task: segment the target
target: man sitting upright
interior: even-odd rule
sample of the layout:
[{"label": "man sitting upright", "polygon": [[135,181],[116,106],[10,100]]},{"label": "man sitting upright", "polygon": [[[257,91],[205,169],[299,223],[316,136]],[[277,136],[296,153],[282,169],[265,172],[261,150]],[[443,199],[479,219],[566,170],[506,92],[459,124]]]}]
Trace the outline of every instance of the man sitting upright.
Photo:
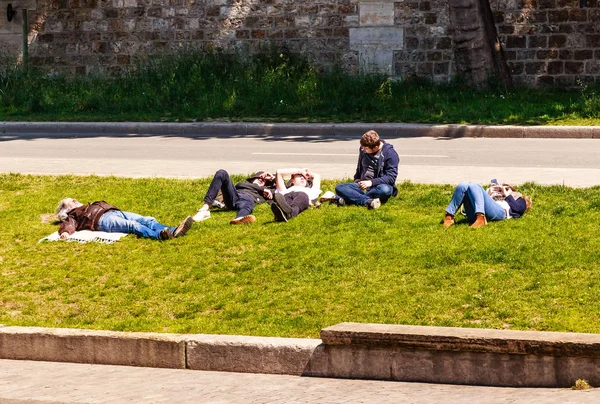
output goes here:
[{"label": "man sitting upright", "polygon": [[339,205],[352,204],[359,206],[365,206],[370,209],[375,209],[385,202],[392,196],[396,196],[398,192],[395,184],[398,172],[399,157],[392,145],[380,139],[379,135],[372,129],[361,136],[360,147],[357,167],[353,183],[341,183],[337,185],[335,191],[338,196],[336,200]]}]

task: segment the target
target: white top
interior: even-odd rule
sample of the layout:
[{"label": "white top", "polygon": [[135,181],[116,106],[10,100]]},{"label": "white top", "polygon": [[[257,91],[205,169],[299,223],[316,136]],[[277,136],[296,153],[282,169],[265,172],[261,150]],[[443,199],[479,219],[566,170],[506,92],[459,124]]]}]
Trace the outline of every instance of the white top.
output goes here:
[{"label": "white top", "polygon": [[285,195],[292,192],[302,192],[306,194],[311,202],[312,204],[312,201],[317,199],[321,193],[321,190],[316,188],[312,188],[299,186],[292,186],[280,192],[281,191],[276,191],[276,193],[281,193],[279,194]]},{"label": "white top", "polygon": [[508,203],[504,200],[500,200],[498,201],[494,201],[503,208],[505,212],[505,217],[506,219],[510,219],[511,217],[509,213],[510,209],[510,207]]}]

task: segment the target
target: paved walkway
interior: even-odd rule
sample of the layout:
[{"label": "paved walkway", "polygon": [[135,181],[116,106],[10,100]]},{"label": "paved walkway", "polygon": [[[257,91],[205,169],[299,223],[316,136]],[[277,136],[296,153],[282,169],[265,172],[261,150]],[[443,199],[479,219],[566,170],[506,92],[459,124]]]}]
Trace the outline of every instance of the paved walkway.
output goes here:
[{"label": "paved walkway", "polygon": [[0,404],[41,403],[167,403],[373,403],[493,403],[583,403],[600,402],[600,389],[577,391],[562,389],[505,388],[355,380],[313,378],[289,376],[195,371],[61,363],[0,360]]}]

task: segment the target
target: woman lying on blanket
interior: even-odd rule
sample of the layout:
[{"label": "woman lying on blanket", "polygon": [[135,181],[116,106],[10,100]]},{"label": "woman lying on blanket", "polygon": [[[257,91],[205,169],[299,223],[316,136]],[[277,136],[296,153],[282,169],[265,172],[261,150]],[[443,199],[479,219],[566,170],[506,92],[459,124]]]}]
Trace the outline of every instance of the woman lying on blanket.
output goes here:
[{"label": "woman lying on blanket", "polygon": [[519,218],[532,207],[532,201],[530,197],[524,196],[518,192],[511,186],[507,184],[500,185],[494,182],[486,192],[481,185],[475,183],[461,182],[456,188],[449,204],[446,209],[446,215],[444,219],[444,227],[447,228],[455,224],[454,216],[462,203],[468,222],[471,223],[471,228],[478,228],[487,224],[487,221],[494,221],[513,218]]},{"label": "woman lying on blanket", "polygon": [[147,238],[166,240],[185,235],[192,225],[193,221],[190,215],[178,227],[169,227],[159,223],[152,217],[146,217],[130,212],[122,211],[104,201],[98,201],[84,205],[75,199],[65,198],[59,202],[56,211],[61,222],[59,232],[61,239],[66,239],[75,232],[83,230],[100,231],[112,233],[128,233]]},{"label": "woman lying on blanket", "polygon": [[[279,169],[276,173],[276,188],[271,206],[276,221],[286,222],[308,208],[319,196],[321,192],[320,185],[321,180],[319,175],[311,172],[308,168],[298,168],[296,169]],[[291,177],[286,185],[284,177]]]}]

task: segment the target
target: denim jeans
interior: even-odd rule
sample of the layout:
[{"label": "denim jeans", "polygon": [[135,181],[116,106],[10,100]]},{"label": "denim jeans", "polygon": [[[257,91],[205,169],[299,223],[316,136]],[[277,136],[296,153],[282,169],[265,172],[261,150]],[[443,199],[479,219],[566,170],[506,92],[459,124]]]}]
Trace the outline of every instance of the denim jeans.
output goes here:
[{"label": "denim jeans", "polygon": [[119,232],[133,234],[141,237],[159,239],[159,235],[160,231],[167,227],[174,231],[176,227],[170,227],[157,222],[155,218],[142,216],[131,212],[129,212],[114,210],[103,214],[100,218],[98,225],[98,230],[106,232]]},{"label": "denim jeans", "polygon": [[349,204],[354,204],[358,206],[365,206],[369,200],[379,198],[382,203],[386,203],[393,193],[393,187],[386,184],[382,184],[369,188],[366,192],[361,189],[357,183],[351,182],[353,183],[341,183],[336,186],[335,190],[337,195],[341,197]]},{"label": "denim jeans", "polygon": [[223,196],[223,201],[227,208],[229,209],[238,211],[236,217],[238,218],[252,214],[255,204],[253,197],[236,189],[229,175],[226,171],[221,169],[216,172],[214,176],[204,199],[204,202],[210,206],[214,201],[220,189]]},{"label": "denim jeans", "polygon": [[466,216],[469,223],[475,222],[476,218],[476,213],[481,213],[485,214],[486,220],[493,221],[501,220],[506,218],[506,214],[503,208],[490,197],[480,184],[476,183],[461,182],[456,188],[449,204],[446,209],[446,213],[453,215],[457,212],[461,204],[464,204]]}]

